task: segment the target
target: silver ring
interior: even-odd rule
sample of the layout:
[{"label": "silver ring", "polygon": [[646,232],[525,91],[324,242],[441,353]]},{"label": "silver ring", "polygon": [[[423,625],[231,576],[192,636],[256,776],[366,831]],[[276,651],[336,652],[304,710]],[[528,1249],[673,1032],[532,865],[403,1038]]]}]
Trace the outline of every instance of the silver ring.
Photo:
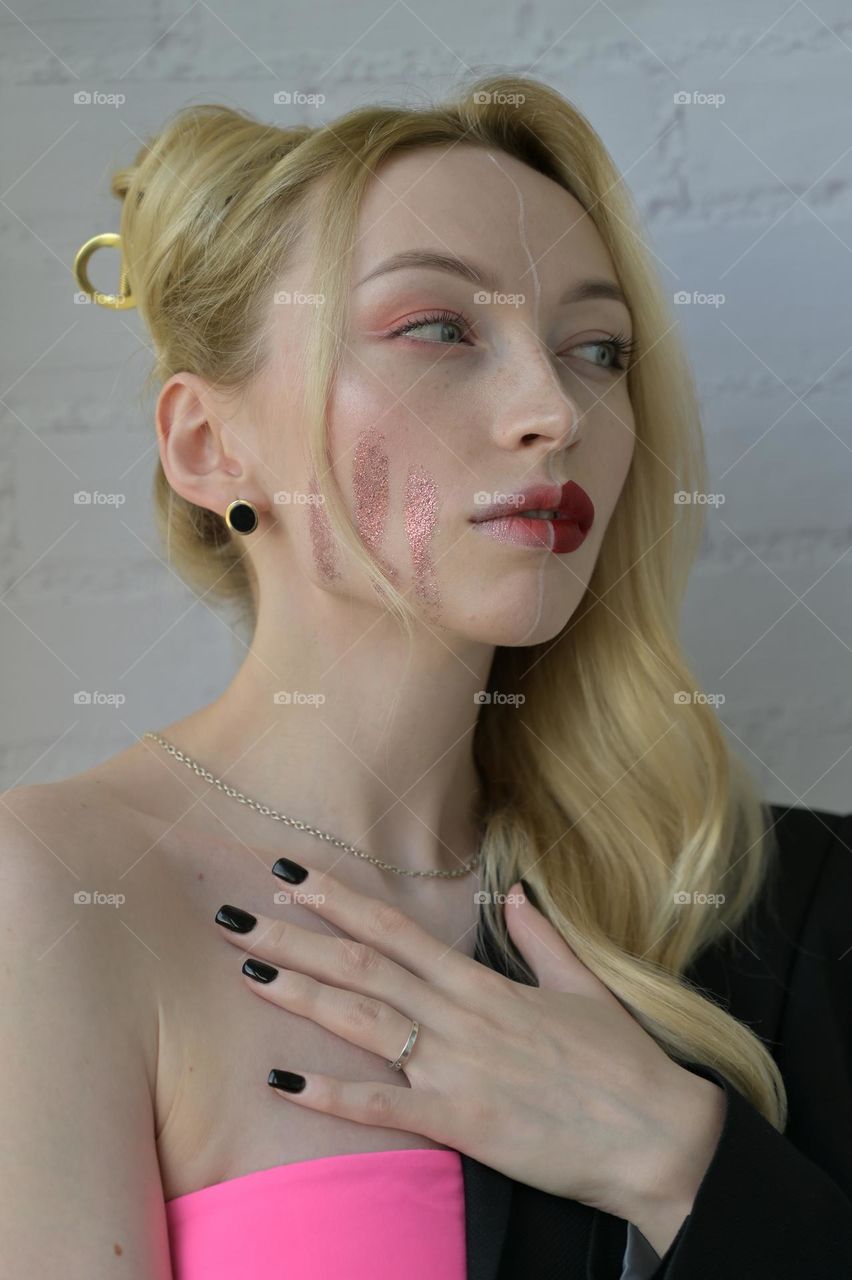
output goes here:
[{"label": "silver ring", "polygon": [[406,1043],[398,1059],[387,1063],[390,1068],[396,1070],[401,1070],[404,1064],[410,1055],[417,1038],[419,1030],[419,1023],[412,1019],[412,1026]]}]

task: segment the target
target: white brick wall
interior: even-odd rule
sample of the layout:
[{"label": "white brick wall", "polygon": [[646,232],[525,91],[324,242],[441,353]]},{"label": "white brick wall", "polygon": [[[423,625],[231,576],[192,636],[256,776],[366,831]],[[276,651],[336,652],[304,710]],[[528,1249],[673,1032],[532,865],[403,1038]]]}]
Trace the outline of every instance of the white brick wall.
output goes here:
[{"label": "white brick wall", "polygon": [[[485,3],[321,3],[297,5],[89,0],[86,6],[31,0],[0,15],[2,178],[0,225],[4,263],[0,484],[3,712],[0,722],[0,787],[66,776],[125,747],[142,729],[170,721],[217,695],[242,651],[224,623],[177,582],[155,555],[150,490],[155,447],[152,410],[137,394],[149,361],[137,315],[75,305],[71,264],[78,245],[97,231],[117,229],[119,208],[106,191],[110,169],[130,160],[139,139],[185,102],[222,100],[272,120],[285,117],[271,96],[281,86],[325,93],[324,119],[365,100],[440,95],[463,68],[529,70],[571,96],[599,129],[637,197],[667,288],[725,294],[725,305],[678,308],[699,379],[716,491],[723,492],[689,591],[683,637],[706,690],[726,694],[721,716],[773,800],[846,810],[852,807],[852,426],[852,12],[845,0],[685,3],[672,0],[524,3],[507,10]],[[124,693],[120,710],[74,706],[79,688]],[[123,493],[122,509],[74,506],[77,489]],[[124,106],[74,106],[79,89],[126,94]],[[678,92],[724,93],[721,107],[674,102]],[[92,268],[100,288],[115,287],[106,253]]]}]

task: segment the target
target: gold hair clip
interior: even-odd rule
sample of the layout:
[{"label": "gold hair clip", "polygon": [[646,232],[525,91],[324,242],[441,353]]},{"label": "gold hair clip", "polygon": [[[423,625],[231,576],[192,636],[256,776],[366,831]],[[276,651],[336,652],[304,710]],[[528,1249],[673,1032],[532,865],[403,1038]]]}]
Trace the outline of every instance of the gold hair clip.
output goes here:
[{"label": "gold hair clip", "polygon": [[125,309],[136,307],[127,273],[122,260],[119,283],[119,295],[107,294],[96,291],[89,278],[87,268],[89,259],[94,251],[101,247],[116,247],[121,249],[121,236],[117,233],[101,233],[87,240],[78,251],[74,263],[74,275],[80,290],[86,293],[99,305],[115,309]]}]

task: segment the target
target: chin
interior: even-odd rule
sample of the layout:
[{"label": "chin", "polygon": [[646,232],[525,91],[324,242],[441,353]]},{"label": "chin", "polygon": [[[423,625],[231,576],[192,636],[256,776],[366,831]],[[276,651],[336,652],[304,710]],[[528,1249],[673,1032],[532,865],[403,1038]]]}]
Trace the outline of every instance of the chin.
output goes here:
[{"label": "chin", "polygon": [[525,647],[548,642],[555,638],[570,620],[582,594],[570,602],[557,598],[553,592],[553,598],[543,600],[539,597],[532,601],[518,602],[513,609],[505,595],[493,606],[484,604],[473,614],[469,613],[463,621],[459,618],[457,626],[449,625],[449,629],[479,643],[508,647]]}]

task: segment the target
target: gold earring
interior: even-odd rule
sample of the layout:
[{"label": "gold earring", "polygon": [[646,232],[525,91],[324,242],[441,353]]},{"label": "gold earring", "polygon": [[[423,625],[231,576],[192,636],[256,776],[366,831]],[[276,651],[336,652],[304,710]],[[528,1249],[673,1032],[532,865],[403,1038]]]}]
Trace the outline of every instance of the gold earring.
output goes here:
[{"label": "gold earring", "polygon": [[224,517],[228,527],[234,531],[243,535],[249,534],[257,528],[258,522],[258,513],[253,504],[246,500],[237,498],[228,505]]},{"label": "gold earring", "polygon": [[88,273],[88,262],[95,250],[102,247],[115,247],[121,251],[121,236],[117,233],[102,233],[92,237],[83,244],[76,254],[73,268],[76,281],[80,291],[89,296],[100,305],[114,309],[128,309],[136,306],[122,256],[120,270],[119,291],[117,295],[105,294],[97,291],[91,283]]}]

